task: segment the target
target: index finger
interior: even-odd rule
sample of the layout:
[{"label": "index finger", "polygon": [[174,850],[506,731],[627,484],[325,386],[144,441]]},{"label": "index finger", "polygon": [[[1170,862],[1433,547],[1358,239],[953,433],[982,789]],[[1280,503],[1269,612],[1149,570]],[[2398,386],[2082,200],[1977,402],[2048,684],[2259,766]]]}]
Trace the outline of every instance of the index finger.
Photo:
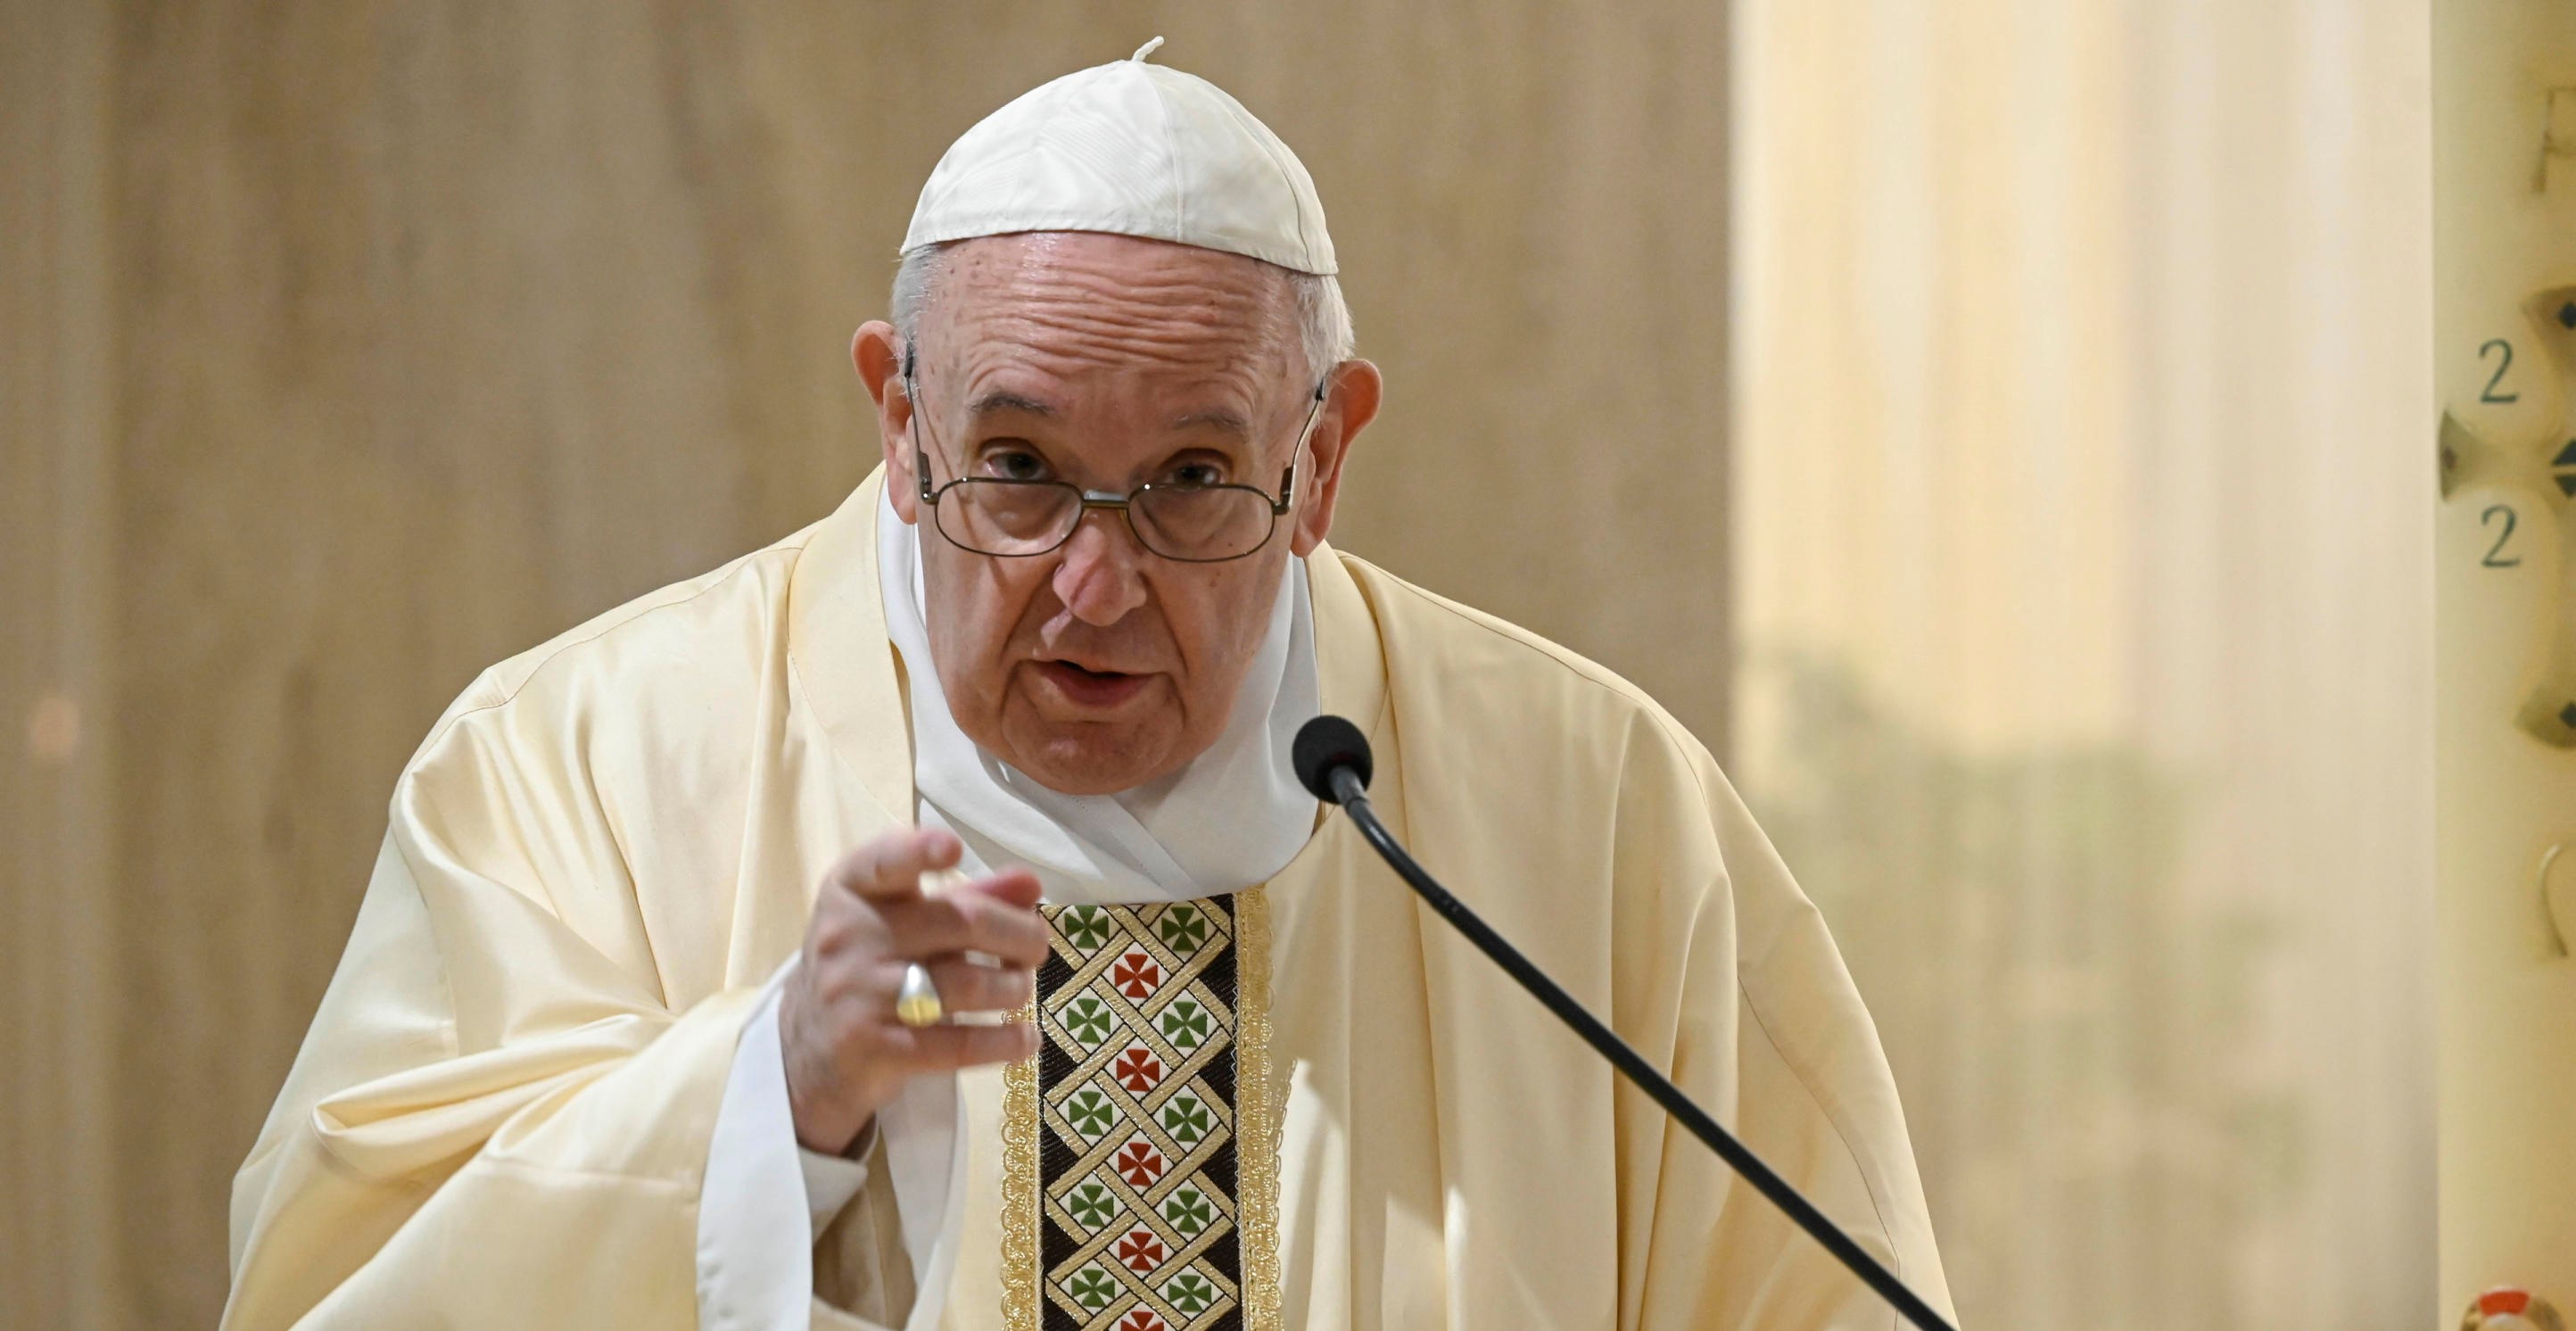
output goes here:
[{"label": "index finger", "polygon": [[989,897],[1024,910],[1033,910],[1043,898],[1043,887],[1036,873],[1028,868],[1015,866],[980,878],[965,881],[947,889],[954,893],[973,893]]},{"label": "index finger", "polygon": [[941,829],[915,829],[887,834],[861,844],[837,861],[825,875],[825,885],[840,887],[860,897],[881,901],[920,897],[920,874],[953,867],[961,857],[962,845],[954,835]]}]

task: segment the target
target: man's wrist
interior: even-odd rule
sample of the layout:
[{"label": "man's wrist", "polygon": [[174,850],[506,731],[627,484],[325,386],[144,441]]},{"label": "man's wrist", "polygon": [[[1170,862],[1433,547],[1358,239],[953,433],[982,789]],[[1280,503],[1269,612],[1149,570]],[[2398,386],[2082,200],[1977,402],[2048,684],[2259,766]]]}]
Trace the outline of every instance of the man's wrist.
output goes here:
[{"label": "man's wrist", "polygon": [[786,1078],[791,1117],[799,1147],[820,1155],[850,1157],[875,1120],[874,1109],[852,1107],[833,1103],[838,1098],[821,1093],[815,1077],[799,1075],[799,1060],[791,1053],[786,1062]]},{"label": "man's wrist", "polygon": [[783,1007],[779,1029],[788,1101],[796,1138],[802,1148],[821,1155],[849,1157],[874,1122],[875,1110],[869,1102],[849,1103],[854,1097],[832,1091],[845,1091],[837,1067],[815,1067],[810,1048],[796,1038],[794,1024]]},{"label": "man's wrist", "polygon": [[802,1121],[798,1122],[796,1134],[799,1147],[813,1154],[851,1160],[862,1160],[873,1146],[875,1119],[871,1113],[836,1144],[829,1140],[819,1139],[808,1131]]}]

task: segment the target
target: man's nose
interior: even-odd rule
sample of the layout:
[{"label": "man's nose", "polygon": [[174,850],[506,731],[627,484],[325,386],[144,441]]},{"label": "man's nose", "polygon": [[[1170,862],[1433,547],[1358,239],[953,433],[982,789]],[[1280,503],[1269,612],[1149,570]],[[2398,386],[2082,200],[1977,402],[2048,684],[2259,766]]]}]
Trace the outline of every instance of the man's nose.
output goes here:
[{"label": "man's nose", "polygon": [[1061,602],[1081,621],[1101,628],[1112,624],[1144,603],[1146,595],[1139,564],[1144,555],[1121,513],[1109,510],[1086,511],[1053,576],[1053,589]]}]

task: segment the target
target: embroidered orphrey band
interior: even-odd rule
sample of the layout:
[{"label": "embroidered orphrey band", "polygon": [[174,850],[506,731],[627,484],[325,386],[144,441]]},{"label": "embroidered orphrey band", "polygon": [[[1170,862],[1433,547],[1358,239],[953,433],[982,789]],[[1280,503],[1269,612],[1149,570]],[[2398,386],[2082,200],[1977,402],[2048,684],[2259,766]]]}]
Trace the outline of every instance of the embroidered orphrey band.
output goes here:
[{"label": "embroidered orphrey band", "polygon": [[1041,1023],[1040,1055],[1005,1072],[1002,1256],[1004,1325],[1018,1331],[1274,1331],[1281,1321],[1277,1256],[1277,1109],[1269,1078],[1268,919],[1262,888],[1192,901],[1115,906],[1044,907],[1053,951],[1037,977],[1034,1018]]}]

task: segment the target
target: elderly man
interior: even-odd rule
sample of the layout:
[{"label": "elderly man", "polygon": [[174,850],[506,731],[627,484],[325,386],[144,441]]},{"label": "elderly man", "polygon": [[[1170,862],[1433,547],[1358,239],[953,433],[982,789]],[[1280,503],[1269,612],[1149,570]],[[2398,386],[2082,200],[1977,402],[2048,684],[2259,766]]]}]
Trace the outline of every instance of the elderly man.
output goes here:
[{"label": "elderly man", "polygon": [[705,576],[644,598],[486,672],[434,728],[396,786],[389,833],[340,971],[235,1192],[231,1326],[1196,1328],[1887,1327],[1890,1313],[1415,901],[1287,772],[1287,737],[1319,710],[1354,717],[1374,740],[1381,813],[1491,918],[1911,1282],[1941,1298],[1942,1279],[1895,1094],[1869,1022],[1823,928],[1702,748],[1625,681],[1547,642],[1408,585],[1325,545],[1350,449],[1380,405],[1378,370],[1354,358],[1322,212],[1298,159],[1231,97],[1138,56],[1041,87],[967,133],[933,173],[908,236],[888,322],[859,329],[853,360],[877,406],[885,464],[827,520]]}]

